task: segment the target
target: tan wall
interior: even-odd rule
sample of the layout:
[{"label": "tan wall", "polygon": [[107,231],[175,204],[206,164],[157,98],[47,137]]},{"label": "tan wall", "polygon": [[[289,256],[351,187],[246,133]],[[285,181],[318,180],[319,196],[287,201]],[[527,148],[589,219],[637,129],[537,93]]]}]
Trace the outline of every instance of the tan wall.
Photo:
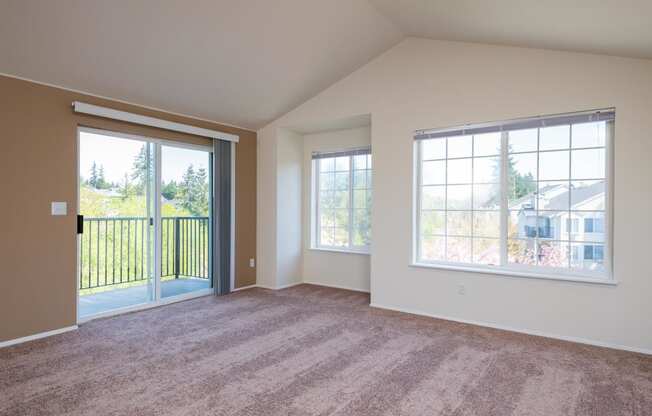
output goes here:
[{"label": "tan wall", "polygon": [[[12,339],[76,324],[76,252],[77,150],[76,130],[80,125],[185,142],[210,144],[209,139],[90,116],[75,114],[70,104],[76,100],[240,135],[236,150],[236,288],[255,283],[255,269],[249,267],[249,258],[255,257],[256,243],[256,133],[213,123],[191,119],[6,77],[0,75],[0,217],[2,221],[0,228],[0,341]],[[51,201],[67,201],[69,214],[63,218],[49,215]]]}]

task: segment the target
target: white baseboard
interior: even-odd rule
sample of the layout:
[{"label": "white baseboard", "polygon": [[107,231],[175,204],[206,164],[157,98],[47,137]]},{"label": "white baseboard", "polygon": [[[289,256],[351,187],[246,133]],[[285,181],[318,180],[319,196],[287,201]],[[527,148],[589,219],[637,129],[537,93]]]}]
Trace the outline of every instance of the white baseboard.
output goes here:
[{"label": "white baseboard", "polygon": [[72,326],[66,327],[49,331],[39,333],[23,337],[5,341],[0,341],[0,348],[3,348],[23,343],[48,337],[55,335],[64,333],[78,329],[77,324]]},{"label": "white baseboard", "polygon": [[547,338],[595,346],[644,354],[648,355],[652,355],[652,349],[633,347],[576,337],[546,333],[539,331],[516,328],[502,325],[479,321],[468,320],[433,314],[411,309],[383,305],[371,302],[370,307],[412,314],[461,323],[508,331]]},{"label": "white baseboard", "polygon": [[297,282],[293,283],[275,287],[263,285],[256,285],[256,287],[272,290],[279,290],[288,288],[303,284],[305,283],[303,282]]},{"label": "white baseboard", "polygon": [[304,281],[300,282],[292,283],[291,284],[275,287],[265,285],[261,285],[257,284],[239,288],[233,291],[249,289],[256,287],[265,289],[274,290],[279,290],[288,288],[304,284],[308,284],[313,285],[346,290],[359,292],[366,293],[370,293],[369,290],[360,289],[351,287],[337,285],[333,285],[310,281]]},{"label": "white baseboard", "polygon": [[302,283],[313,285],[326,287],[340,289],[359,292],[366,293],[370,293],[370,291],[368,290],[350,287],[338,285],[325,284],[325,283],[310,281],[306,281]]},{"label": "white baseboard", "polygon": [[231,292],[236,292],[240,291],[254,288],[259,287],[258,285],[254,284],[252,285],[250,285],[237,288],[232,289]]}]

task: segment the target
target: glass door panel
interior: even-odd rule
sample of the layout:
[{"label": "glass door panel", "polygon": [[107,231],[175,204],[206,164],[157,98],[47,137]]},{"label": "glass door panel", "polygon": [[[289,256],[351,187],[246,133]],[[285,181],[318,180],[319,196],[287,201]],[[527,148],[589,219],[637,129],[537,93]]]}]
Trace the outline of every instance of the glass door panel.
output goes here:
[{"label": "glass door panel", "polygon": [[161,215],[160,223],[161,281],[160,290],[161,298],[170,297],[210,290],[212,286],[210,267],[211,210],[209,202],[211,198],[210,151],[192,148],[161,145],[161,195],[160,199]]},{"label": "glass door panel", "polygon": [[83,217],[83,233],[79,235],[78,262],[79,317],[84,318],[154,301],[153,239],[154,187],[154,144],[117,135],[82,129],[79,133],[79,212]]}]

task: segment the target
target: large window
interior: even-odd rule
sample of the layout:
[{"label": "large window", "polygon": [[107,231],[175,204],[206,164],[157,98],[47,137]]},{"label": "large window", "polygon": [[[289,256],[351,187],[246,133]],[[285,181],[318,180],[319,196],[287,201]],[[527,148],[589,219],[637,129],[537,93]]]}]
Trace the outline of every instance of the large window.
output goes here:
[{"label": "large window", "polygon": [[422,264],[516,271],[524,273],[609,278],[608,264],[609,240],[608,218],[609,148],[613,135],[615,114],[613,110],[597,111],[486,124],[455,129],[420,131],[415,135],[417,200],[415,228],[415,263]]},{"label": "large window", "polygon": [[317,248],[333,249],[364,252],[368,251],[371,235],[370,213],[371,209],[372,170],[370,149],[366,148],[339,152],[321,153],[313,153],[313,238],[313,246]]}]

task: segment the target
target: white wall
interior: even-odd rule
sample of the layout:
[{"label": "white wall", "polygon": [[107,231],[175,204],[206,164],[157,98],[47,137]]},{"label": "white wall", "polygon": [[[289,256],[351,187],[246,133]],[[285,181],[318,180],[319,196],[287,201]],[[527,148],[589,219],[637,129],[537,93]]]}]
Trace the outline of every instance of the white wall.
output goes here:
[{"label": "white wall", "polygon": [[334,286],[368,292],[370,288],[370,256],[366,254],[333,252],[311,249],[311,191],[312,151],[325,151],[342,150],[370,145],[370,127],[361,127],[353,129],[346,129],[303,135],[303,263],[302,274],[304,282],[330,286]]},{"label": "white wall", "polygon": [[[652,61],[565,52],[426,40],[410,38],[258,132],[261,159],[272,158],[262,147],[279,140],[276,128],[357,114],[371,114],[374,167],[373,228],[373,253],[371,257],[371,284],[372,302],[377,305],[549,334],[652,351],[652,273],[649,266],[652,225],[647,219],[652,211],[652,165],[649,161],[652,154]],[[619,284],[614,286],[497,276],[410,267],[412,194],[412,134],[415,129],[431,128],[607,107],[613,106],[617,112],[615,147],[614,272]],[[274,175],[272,163],[261,160],[258,189],[265,193]],[[261,223],[261,236],[275,232],[273,223]],[[267,238],[260,238],[262,251],[273,250]],[[457,285],[466,284],[466,296],[457,295]],[[258,273],[266,277],[268,264],[263,264]],[[265,198],[260,198],[259,210],[265,210]]]},{"label": "white wall", "polygon": [[276,222],[277,226],[276,245],[277,267],[275,287],[282,287],[301,282],[302,248],[302,224],[301,220],[302,210],[302,171],[303,153],[302,136],[287,129],[283,129],[278,132],[277,149],[277,168],[276,175],[277,179]]}]

